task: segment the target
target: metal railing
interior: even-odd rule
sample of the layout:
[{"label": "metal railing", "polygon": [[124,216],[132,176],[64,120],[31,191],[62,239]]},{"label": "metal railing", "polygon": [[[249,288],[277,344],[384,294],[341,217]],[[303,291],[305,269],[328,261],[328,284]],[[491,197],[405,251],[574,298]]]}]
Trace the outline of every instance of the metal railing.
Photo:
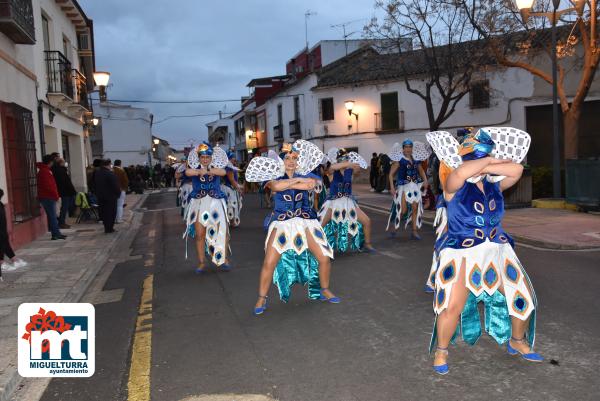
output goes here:
[{"label": "metal railing", "polygon": [[300,124],[300,120],[297,119],[289,122],[290,136],[291,137],[296,138],[300,138],[302,135]]},{"label": "metal railing", "polygon": [[0,32],[4,33],[16,43],[21,44],[35,44],[35,33],[32,0],[0,0]]},{"label": "metal railing", "polygon": [[86,77],[77,70],[73,68],[72,73],[74,85],[74,102],[80,105],[89,111],[90,110],[88,96],[87,82]]},{"label": "metal railing", "polygon": [[72,69],[70,61],[59,51],[45,51],[46,61],[46,68],[48,87],[48,93],[61,93],[72,99],[74,95],[73,86]]},{"label": "metal railing", "polygon": [[396,112],[390,112],[374,113],[375,121],[375,131],[398,131],[402,132],[405,128],[404,119],[404,111],[400,111]]},{"label": "metal railing", "polygon": [[283,132],[283,126],[284,125],[280,124],[273,127],[274,137],[275,140],[282,140],[284,139]]}]

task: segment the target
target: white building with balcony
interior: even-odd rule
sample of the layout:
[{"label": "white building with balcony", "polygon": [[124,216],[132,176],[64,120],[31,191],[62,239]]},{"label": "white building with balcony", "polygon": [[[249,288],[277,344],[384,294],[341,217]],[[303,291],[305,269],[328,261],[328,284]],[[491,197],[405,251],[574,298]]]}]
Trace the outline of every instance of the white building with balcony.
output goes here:
[{"label": "white building with balcony", "polygon": [[9,233],[12,244],[17,248],[29,242],[46,231],[46,222],[37,200],[36,164],[45,153],[58,152],[67,159],[74,184],[79,191],[86,188],[85,167],[87,162],[85,136],[86,113],[91,111],[87,101],[87,91],[93,88],[94,55],[93,42],[93,25],[75,0],[2,0],[0,4],[0,188],[4,189]]}]

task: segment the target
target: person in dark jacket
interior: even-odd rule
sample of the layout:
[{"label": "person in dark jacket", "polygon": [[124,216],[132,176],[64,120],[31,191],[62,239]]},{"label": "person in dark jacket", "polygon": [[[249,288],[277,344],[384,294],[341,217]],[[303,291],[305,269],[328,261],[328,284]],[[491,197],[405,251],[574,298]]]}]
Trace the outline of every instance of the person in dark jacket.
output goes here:
[{"label": "person in dark jacket", "polygon": [[49,230],[52,235],[52,240],[66,239],[66,236],[60,232],[58,221],[56,214],[56,204],[59,199],[59,195],[57,187],[51,168],[54,158],[52,155],[45,155],[42,160],[42,162],[37,163],[38,172],[37,175],[37,186],[38,198],[46,213],[48,226]]},{"label": "person in dark jacket", "polygon": [[59,227],[66,229],[71,227],[66,222],[66,218],[70,209],[74,203],[74,198],[76,194],[76,191],[73,185],[66,166],[65,164],[65,160],[61,158],[56,158],[52,167],[52,172],[54,176],[60,197],[61,201],[61,205],[59,217],[58,216]]},{"label": "person in dark jacket", "polygon": [[95,172],[94,179],[96,195],[100,206],[101,219],[102,219],[106,234],[115,232],[114,227],[117,209],[117,202],[121,194],[121,190],[117,178],[112,171],[110,158],[102,162],[102,166]]}]

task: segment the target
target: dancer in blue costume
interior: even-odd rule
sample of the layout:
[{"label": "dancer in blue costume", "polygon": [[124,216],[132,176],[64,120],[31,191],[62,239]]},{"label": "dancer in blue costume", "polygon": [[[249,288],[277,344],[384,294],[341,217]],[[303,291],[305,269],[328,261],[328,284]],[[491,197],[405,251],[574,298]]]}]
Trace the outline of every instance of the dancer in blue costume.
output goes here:
[{"label": "dancer in blue costume", "polygon": [[175,174],[176,181],[178,188],[178,205],[181,209],[181,216],[183,216],[188,203],[189,195],[192,189],[191,177],[186,177],[185,172],[188,167],[186,158],[182,158],[180,164],[177,166]]},{"label": "dancer in blue costume", "polygon": [[285,143],[278,161],[268,157],[256,157],[252,159],[246,171],[246,179],[251,182],[267,182],[267,187],[273,192],[274,208],[265,221],[265,227],[268,231],[265,247],[265,256],[259,282],[259,296],[254,309],[254,315],[260,315],[266,310],[269,289],[271,280],[277,285],[282,301],[287,302],[290,296],[292,284],[308,284],[308,298],[337,303],[341,301],[329,290],[331,265],[330,260],[333,256],[333,251],[329,245],[314,210],[309,203],[308,192],[314,189],[318,179],[309,172],[321,161],[323,155],[316,146],[306,141],[300,140],[291,145]]},{"label": "dancer in blue costume", "polygon": [[413,157],[413,140],[407,139],[402,144],[402,149],[400,153],[397,144],[395,144],[389,157],[397,163],[393,164],[389,174],[390,190],[393,200],[391,210],[386,229],[390,232],[390,237],[395,237],[396,231],[400,226],[403,216],[407,215],[406,219],[405,228],[412,222],[412,230],[411,239],[420,240],[421,238],[418,232],[422,225],[423,204],[422,201],[422,189],[427,189],[429,184],[424,170],[420,162],[428,157],[424,155],[418,159]]},{"label": "dancer in blue costume", "polygon": [[240,213],[241,213],[243,198],[242,200],[243,187],[239,184],[238,177],[238,172],[239,170],[236,166],[235,154],[230,151],[227,154],[229,162],[225,169],[226,173],[225,177],[223,177],[223,183],[220,187],[227,196],[227,216],[231,226],[236,228],[240,223]]},{"label": "dancer in blue costume", "polygon": [[375,251],[371,244],[371,220],[359,207],[352,193],[352,179],[355,172],[362,168],[367,168],[367,163],[361,156],[354,152],[348,152],[344,149],[333,148],[328,153],[328,158],[332,163],[325,173],[333,176],[330,186],[329,196],[319,212],[319,217],[326,233],[329,243],[336,251],[345,252],[349,250],[363,250],[370,253]]},{"label": "dancer in blue costume", "polygon": [[521,176],[523,168],[520,162],[528,151],[530,140],[529,135],[515,128],[491,128],[480,129],[477,134],[468,136],[460,147],[449,133],[440,131],[427,134],[427,138],[441,160],[454,169],[449,175],[445,183],[444,197],[447,205],[448,230],[439,249],[439,267],[436,272],[433,304],[436,318],[429,351],[437,344],[433,366],[438,374],[447,374],[449,369],[447,362],[449,342],[460,332],[467,343],[474,344],[481,335],[481,326],[477,303],[483,301],[485,305],[485,330],[500,344],[507,343],[507,352],[512,355],[521,355],[526,361],[540,362],[544,358],[532,351],[535,335],[535,314],[537,302],[530,280],[513,250],[510,237],[503,229],[501,224],[504,211],[503,191],[517,183]]},{"label": "dancer in blue costume", "polygon": [[185,212],[186,230],[183,237],[191,236],[196,239],[196,246],[199,260],[196,273],[201,274],[206,272],[206,264],[205,251],[211,258],[213,263],[226,272],[230,269],[227,259],[228,242],[229,238],[227,215],[226,196],[221,189],[221,178],[226,174],[225,167],[228,161],[225,152],[218,147],[214,149],[208,144],[203,143],[193,149],[190,153],[188,160],[188,168],[185,172],[185,176],[191,179],[192,189],[188,197],[189,201]]}]

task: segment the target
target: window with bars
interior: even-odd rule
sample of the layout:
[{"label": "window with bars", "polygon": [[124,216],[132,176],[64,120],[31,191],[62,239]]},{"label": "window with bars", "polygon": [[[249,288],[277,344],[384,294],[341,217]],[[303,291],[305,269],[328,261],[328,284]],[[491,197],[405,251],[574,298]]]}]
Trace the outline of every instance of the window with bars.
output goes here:
[{"label": "window with bars", "polygon": [[7,176],[7,180],[9,199],[11,205],[13,222],[20,223],[40,215],[39,203],[37,199],[36,164],[36,146],[34,132],[33,115],[31,111],[22,107],[17,104],[0,102],[0,117],[2,121],[6,171],[10,172]]},{"label": "window with bars", "polygon": [[490,108],[490,91],[489,80],[482,80],[482,81],[471,82],[470,93],[470,109],[486,108]]}]

